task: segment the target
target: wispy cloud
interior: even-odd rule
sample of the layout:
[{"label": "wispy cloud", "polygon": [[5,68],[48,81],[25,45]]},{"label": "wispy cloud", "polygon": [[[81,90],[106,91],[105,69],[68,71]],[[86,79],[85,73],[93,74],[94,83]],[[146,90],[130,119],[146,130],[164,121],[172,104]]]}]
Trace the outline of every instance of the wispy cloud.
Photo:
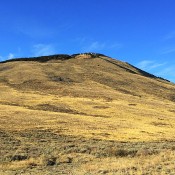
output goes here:
[{"label": "wispy cloud", "polygon": [[175,38],[175,31],[173,31],[171,32],[166,35],[165,35],[163,39],[165,40],[169,40]]},{"label": "wispy cloud", "polygon": [[175,66],[169,66],[163,69],[156,73],[160,76],[173,76],[175,79]]},{"label": "wispy cloud", "polygon": [[174,53],[175,51],[175,47],[168,47],[170,48],[166,47],[168,48],[163,49],[161,53],[161,54],[165,54]]},{"label": "wispy cloud", "polygon": [[93,51],[100,51],[104,49],[106,45],[105,43],[101,43],[97,41],[93,42],[89,45],[87,46],[82,47],[84,48],[82,49],[87,52],[91,51],[95,52]]},{"label": "wispy cloud", "polygon": [[150,67],[150,69],[153,69],[164,66],[167,64],[165,63],[153,63]]},{"label": "wispy cloud", "polygon": [[49,44],[37,44],[33,46],[32,51],[34,56],[40,56],[51,55],[56,53],[56,51],[53,45]]},{"label": "wispy cloud", "polygon": [[36,19],[32,19],[24,20],[22,19],[17,22],[17,23],[21,25],[13,25],[15,26],[13,30],[17,32],[21,35],[23,35],[31,39],[52,39],[66,33],[67,32],[71,30],[71,27],[72,29],[74,25],[75,24],[64,21],[59,23],[59,25],[57,25],[57,22],[52,21],[52,25],[50,22],[50,25],[46,25],[45,21],[39,21]]},{"label": "wispy cloud", "polygon": [[118,49],[122,48],[122,44],[116,43],[104,42],[94,41],[90,41],[90,40],[86,38],[82,38],[81,40],[79,39],[81,47],[82,47],[82,52],[97,52],[101,51],[114,49]]},{"label": "wispy cloud", "polygon": [[50,28],[42,24],[38,25],[38,23],[33,21],[28,21],[26,22],[22,21],[22,25],[20,25],[16,26],[15,30],[21,34],[28,37],[33,38],[50,38],[56,35],[56,30],[54,28]]},{"label": "wispy cloud", "polygon": [[73,40],[73,42],[77,44],[77,46],[78,44],[81,51],[82,52],[101,52],[105,51],[121,49],[123,46],[122,44],[118,42],[108,41],[99,41],[89,37],[85,36],[84,37],[82,36],[83,37],[78,37]]},{"label": "wispy cloud", "polygon": [[112,43],[114,44],[109,44],[108,48],[111,49],[119,49],[123,47],[123,45],[119,43]]},{"label": "wispy cloud", "polygon": [[6,56],[0,56],[0,61],[9,60],[7,59],[12,59],[16,56],[14,55],[16,54],[10,53]]},{"label": "wispy cloud", "polygon": [[149,66],[154,62],[149,60],[148,60],[144,60],[138,63],[137,64],[136,66],[142,69],[146,69],[150,67]]},{"label": "wispy cloud", "polygon": [[7,57],[7,59],[11,59],[15,57],[16,56],[12,53],[9,53]]},{"label": "wispy cloud", "polygon": [[162,63],[151,60],[144,60],[136,64],[136,68],[137,67],[141,69],[149,72],[157,76],[162,77],[169,80],[173,82],[175,82],[175,66],[170,65],[168,62],[166,62]]},{"label": "wispy cloud", "polygon": [[158,63],[154,61],[150,60],[144,60],[142,61],[136,64],[138,65],[135,65],[141,69],[147,70],[147,71],[158,68],[159,67],[163,66],[167,63]]},{"label": "wispy cloud", "polygon": [[1,55],[0,57],[0,61],[3,61],[3,57]]}]

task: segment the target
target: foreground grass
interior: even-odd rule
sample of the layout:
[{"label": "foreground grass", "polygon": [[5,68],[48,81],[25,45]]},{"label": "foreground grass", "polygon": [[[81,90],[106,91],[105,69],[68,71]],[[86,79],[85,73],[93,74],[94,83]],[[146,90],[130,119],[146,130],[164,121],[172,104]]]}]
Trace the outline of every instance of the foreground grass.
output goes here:
[{"label": "foreground grass", "polygon": [[0,151],[1,155],[0,160],[0,174],[73,174],[77,175],[82,174],[174,174],[174,167],[175,151],[174,142],[175,122],[174,103],[167,100],[161,100],[150,96],[145,98],[115,92],[116,99],[92,98],[73,97],[70,95],[65,96],[50,94],[46,94],[34,91],[19,91],[3,84],[0,87],[1,92],[0,107]]}]

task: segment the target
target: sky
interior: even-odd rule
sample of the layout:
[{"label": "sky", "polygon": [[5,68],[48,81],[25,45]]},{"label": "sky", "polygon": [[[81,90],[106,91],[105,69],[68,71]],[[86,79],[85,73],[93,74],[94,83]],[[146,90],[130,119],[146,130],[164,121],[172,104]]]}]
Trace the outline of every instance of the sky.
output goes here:
[{"label": "sky", "polygon": [[88,52],[94,52],[101,53],[116,59],[127,62],[135,66],[155,75],[169,80],[175,83],[175,0],[0,0],[0,61],[15,58],[28,57],[58,54],[70,54]]}]

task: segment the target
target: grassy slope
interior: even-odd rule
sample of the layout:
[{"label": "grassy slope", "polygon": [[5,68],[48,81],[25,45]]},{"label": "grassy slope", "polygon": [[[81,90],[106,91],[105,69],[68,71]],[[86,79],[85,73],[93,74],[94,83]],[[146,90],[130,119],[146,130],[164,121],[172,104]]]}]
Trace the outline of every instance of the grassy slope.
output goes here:
[{"label": "grassy slope", "polygon": [[[0,64],[0,133],[1,145],[0,174],[11,174],[14,172],[26,174],[30,172],[37,174],[50,173],[61,174],[71,172],[74,174],[84,174],[88,172],[94,174],[106,173],[110,174],[125,174],[134,172],[139,173],[145,172],[159,174],[162,172],[166,173],[173,172],[174,147],[175,117],[175,106],[173,93],[175,89],[175,85],[168,82],[146,74],[146,77],[137,69],[128,64],[105,57],[95,58],[91,58],[88,56],[79,56],[68,60],[51,60],[45,63],[20,61]],[[49,166],[49,161],[53,161],[56,166]],[[150,158],[153,162],[149,163]]]}]

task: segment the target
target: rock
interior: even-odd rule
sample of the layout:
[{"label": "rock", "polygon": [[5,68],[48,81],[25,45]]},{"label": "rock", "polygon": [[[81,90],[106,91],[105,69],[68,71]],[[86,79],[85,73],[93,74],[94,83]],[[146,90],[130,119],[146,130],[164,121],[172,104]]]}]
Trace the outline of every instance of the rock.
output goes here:
[{"label": "rock", "polygon": [[25,155],[15,155],[11,157],[11,160],[14,161],[19,161],[26,160],[28,157]]},{"label": "rock", "polygon": [[53,158],[49,158],[47,161],[46,165],[49,166],[54,166],[56,163],[56,158],[54,156]]}]

